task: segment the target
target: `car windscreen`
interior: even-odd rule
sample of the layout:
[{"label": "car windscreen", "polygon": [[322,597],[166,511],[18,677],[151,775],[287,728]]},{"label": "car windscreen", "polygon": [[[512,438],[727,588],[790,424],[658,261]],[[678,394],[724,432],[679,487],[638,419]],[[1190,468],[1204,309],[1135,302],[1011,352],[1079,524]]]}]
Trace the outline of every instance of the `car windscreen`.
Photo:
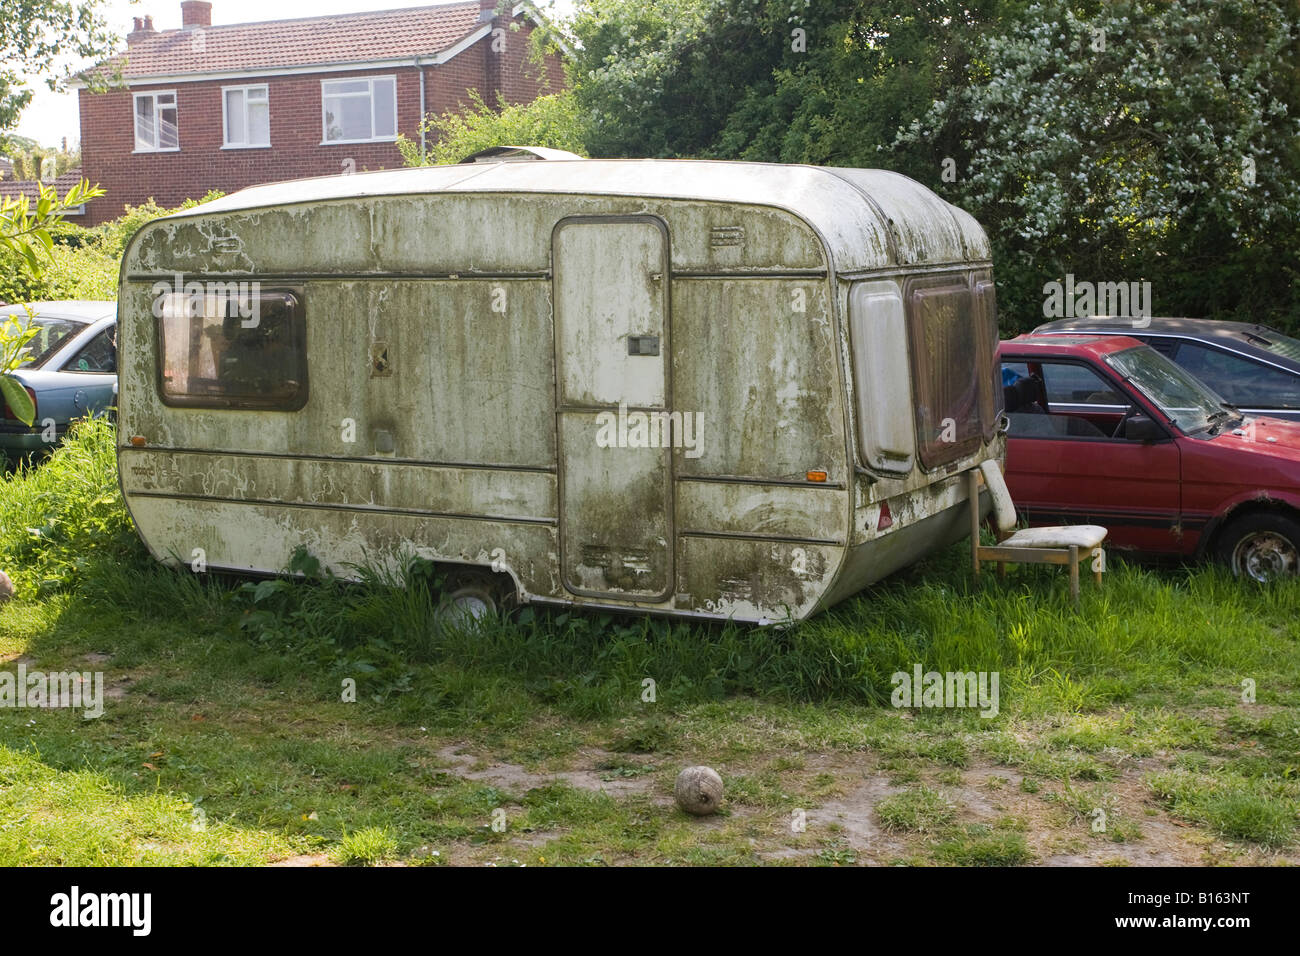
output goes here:
[{"label": "car windscreen", "polygon": [[19,314],[0,317],[0,323],[13,321],[23,328],[36,327],[37,333],[27,344],[26,349],[31,361],[23,364],[22,368],[40,368],[64,345],[85,328],[85,323],[77,320],[50,316],[38,316],[34,319],[29,319],[25,314]]},{"label": "car windscreen", "polygon": [[1169,359],[1147,346],[1141,346],[1106,355],[1105,361],[1149,400],[1159,408],[1164,415],[1185,432],[1191,433],[1203,430],[1209,426],[1213,417],[1222,417],[1225,410],[1221,398]]}]

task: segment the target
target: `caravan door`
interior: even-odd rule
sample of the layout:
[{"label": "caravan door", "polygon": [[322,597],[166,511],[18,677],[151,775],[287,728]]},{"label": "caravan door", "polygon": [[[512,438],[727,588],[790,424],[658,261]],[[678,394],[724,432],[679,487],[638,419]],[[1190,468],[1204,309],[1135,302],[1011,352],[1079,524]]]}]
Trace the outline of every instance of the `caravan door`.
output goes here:
[{"label": "caravan door", "polygon": [[557,397],[560,560],[565,588],[576,594],[653,602],[665,600],[672,591],[673,573],[671,429],[667,414],[670,400],[668,333],[668,233],[663,221],[651,216],[570,218],[559,222],[552,236]]}]

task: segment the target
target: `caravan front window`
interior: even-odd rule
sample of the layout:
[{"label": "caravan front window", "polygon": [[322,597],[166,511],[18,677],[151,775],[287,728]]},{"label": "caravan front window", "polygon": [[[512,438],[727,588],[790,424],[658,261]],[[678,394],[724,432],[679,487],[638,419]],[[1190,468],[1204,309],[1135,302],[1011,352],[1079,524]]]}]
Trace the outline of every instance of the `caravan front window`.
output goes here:
[{"label": "caravan front window", "polygon": [[985,421],[1000,413],[994,402],[991,350],[996,348],[996,332],[986,328],[996,320],[990,289],[980,288],[978,296],[966,274],[914,279],[908,283],[906,299],[919,456],[926,471],[973,454],[980,447]]},{"label": "caravan front window", "polygon": [[154,311],[158,318],[160,394],[165,405],[195,407],[261,409],[290,411],[302,408],[307,400],[306,342],[304,312],[300,297],[291,292],[264,292],[255,288],[257,283],[190,283],[184,291],[163,292],[155,300]]}]

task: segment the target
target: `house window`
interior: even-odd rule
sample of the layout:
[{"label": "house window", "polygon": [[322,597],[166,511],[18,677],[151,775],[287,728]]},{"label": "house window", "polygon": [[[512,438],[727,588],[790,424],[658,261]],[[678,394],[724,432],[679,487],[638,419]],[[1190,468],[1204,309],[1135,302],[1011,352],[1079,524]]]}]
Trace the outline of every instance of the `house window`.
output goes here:
[{"label": "house window", "polygon": [[172,91],[162,92],[134,93],[135,152],[179,150],[177,106],[176,92]]},{"label": "house window", "polygon": [[266,84],[242,87],[223,87],[224,148],[253,148],[270,146],[268,88]]},{"label": "house window", "polygon": [[345,143],[375,141],[390,141],[396,138],[396,111],[395,76],[322,81],[323,143]]}]

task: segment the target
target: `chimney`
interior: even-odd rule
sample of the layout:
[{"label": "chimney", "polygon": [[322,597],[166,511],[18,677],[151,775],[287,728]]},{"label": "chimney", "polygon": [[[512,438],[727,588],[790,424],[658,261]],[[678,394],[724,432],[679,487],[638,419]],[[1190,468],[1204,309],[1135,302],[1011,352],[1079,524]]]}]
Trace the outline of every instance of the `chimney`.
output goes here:
[{"label": "chimney", "polygon": [[496,10],[502,0],[479,0],[480,7],[479,22],[487,22],[494,19],[497,15]]},{"label": "chimney", "polygon": [[143,18],[137,17],[133,18],[133,30],[128,34],[126,38],[128,46],[142,39],[154,34],[154,30],[151,15]]},{"label": "chimney", "polygon": [[195,27],[210,27],[212,4],[203,0],[183,0],[181,5],[183,28],[188,29]]}]

